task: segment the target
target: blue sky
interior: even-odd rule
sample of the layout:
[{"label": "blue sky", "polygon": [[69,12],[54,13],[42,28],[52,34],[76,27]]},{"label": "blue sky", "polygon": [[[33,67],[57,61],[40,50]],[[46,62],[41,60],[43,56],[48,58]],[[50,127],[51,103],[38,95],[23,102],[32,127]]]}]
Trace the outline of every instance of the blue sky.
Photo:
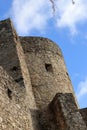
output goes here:
[{"label": "blue sky", "polygon": [[87,54],[87,14],[86,16],[87,10],[87,0],[74,0],[76,4],[72,4],[71,0],[55,0],[55,15],[53,15],[52,5],[50,1],[48,0],[37,0],[35,3],[35,0],[10,0],[8,1],[4,0],[0,0],[0,20],[6,19],[6,18],[10,17],[12,20],[17,31],[19,35],[40,36],[47,37],[49,38],[58,44],[62,50],[65,60],[66,65],[76,94],[80,105],[80,107],[87,107],[87,62],[86,58]]}]

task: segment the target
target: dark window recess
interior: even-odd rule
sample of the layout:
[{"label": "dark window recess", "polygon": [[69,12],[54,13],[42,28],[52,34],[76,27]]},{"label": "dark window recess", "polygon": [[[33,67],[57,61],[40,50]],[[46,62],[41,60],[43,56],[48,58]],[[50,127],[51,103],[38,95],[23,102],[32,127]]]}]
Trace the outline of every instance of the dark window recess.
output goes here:
[{"label": "dark window recess", "polygon": [[53,69],[51,64],[49,64],[45,63],[45,67],[48,72],[53,72]]},{"label": "dark window recess", "polygon": [[17,42],[18,40],[18,38],[16,34],[15,38]]},{"label": "dark window recess", "polygon": [[67,71],[66,74],[68,76],[69,76]]},{"label": "dark window recess", "polygon": [[19,67],[15,66],[10,70],[15,71],[19,70],[18,69],[18,68]]},{"label": "dark window recess", "polygon": [[15,80],[17,83],[23,81],[23,77],[19,77],[21,78],[15,79]]},{"label": "dark window recess", "polygon": [[12,92],[8,87],[7,92],[7,94],[10,99],[12,99]]}]

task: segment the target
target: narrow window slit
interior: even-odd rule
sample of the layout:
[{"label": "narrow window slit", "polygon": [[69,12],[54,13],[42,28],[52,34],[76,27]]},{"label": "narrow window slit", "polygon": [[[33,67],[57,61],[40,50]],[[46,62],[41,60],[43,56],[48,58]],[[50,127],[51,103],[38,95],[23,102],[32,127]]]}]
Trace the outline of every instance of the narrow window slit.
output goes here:
[{"label": "narrow window slit", "polygon": [[7,94],[10,99],[12,99],[12,92],[8,87],[7,92]]}]

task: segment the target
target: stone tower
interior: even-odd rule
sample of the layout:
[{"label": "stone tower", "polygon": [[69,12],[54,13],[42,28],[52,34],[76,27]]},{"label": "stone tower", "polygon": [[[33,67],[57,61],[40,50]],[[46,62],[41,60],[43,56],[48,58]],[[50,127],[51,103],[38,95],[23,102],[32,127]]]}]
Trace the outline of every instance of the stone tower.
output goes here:
[{"label": "stone tower", "polygon": [[87,130],[87,119],[85,115],[87,111],[87,109],[78,110],[77,104],[73,89],[64,61],[63,56],[59,47],[52,41],[46,38],[36,37],[19,37],[16,32],[14,28],[10,19],[6,19],[8,20],[1,21],[0,24],[0,107],[0,130]]},{"label": "stone tower", "polygon": [[30,75],[32,87],[34,94],[37,106],[41,108],[42,106],[42,108],[50,102],[53,98],[57,92],[62,93],[72,93],[74,94],[70,79],[65,65],[62,53],[59,47],[52,41],[46,38],[36,37],[20,37],[20,40],[25,54],[25,58],[28,68]]}]

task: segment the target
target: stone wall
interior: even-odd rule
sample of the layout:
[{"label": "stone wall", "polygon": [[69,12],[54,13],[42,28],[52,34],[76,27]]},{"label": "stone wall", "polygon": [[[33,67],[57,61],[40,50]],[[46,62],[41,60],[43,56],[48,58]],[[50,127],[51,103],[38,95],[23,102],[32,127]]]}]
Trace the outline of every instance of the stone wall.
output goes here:
[{"label": "stone wall", "polygon": [[87,127],[87,108],[84,108],[79,110],[82,116],[84,121],[86,124]]},{"label": "stone wall", "polygon": [[33,130],[33,128],[31,118],[30,112],[26,103],[26,93],[25,89],[22,89],[21,86],[20,86],[16,83],[14,81],[11,77],[6,74],[6,72],[4,72],[4,71],[0,66],[0,130],[26,130],[24,129],[28,130],[30,130],[28,129]]},{"label": "stone wall", "polygon": [[71,93],[61,94],[63,93],[60,93],[56,94],[56,95],[53,100],[48,106],[48,107],[43,108],[40,113],[40,123],[42,127],[42,130],[87,130],[86,124],[85,124],[83,119],[81,115],[75,102],[75,100],[72,94]]},{"label": "stone wall", "polygon": [[25,55],[27,65],[29,70],[31,81],[32,86],[36,102],[38,107],[40,108],[48,104],[53,98],[57,92],[68,93],[72,93],[74,94],[70,79],[64,62],[63,56],[60,49],[55,43],[50,40],[46,38],[36,37],[20,37],[20,42],[21,40],[22,45]]},{"label": "stone wall", "polygon": [[[3,68],[7,73],[9,75],[14,79],[14,81],[20,85],[22,90],[26,90],[26,94],[25,92],[24,95],[21,95],[25,97],[25,101],[27,105],[30,112],[31,118],[31,122],[33,122],[33,127],[37,128],[38,123],[36,111],[37,111],[37,109],[33,93],[31,83],[29,74],[25,60],[25,58],[21,44],[19,38],[9,18],[8,20],[2,21],[0,23],[0,44],[1,42],[0,47],[0,66],[4,67]],[[39,126],[38,129],[39,130]],[[15,106],[15,103],[14,104]],[[9,110],[10,112],[10,109]],[[23,110],[22,111],[23,113]]]},{"label": "stone wall", "polygon": [[1,21],[0,24],[0,66],[2,66],[5,71],[6,69],[6,71],[9,75],[13,77],[13,78],[18,84],[19,82],[21,86],[24,86],[22,73],[21,72],[20,64],[19,59],[17,53],[16,44],[14,40],[14,36],[11,23],[10,19],[6,19],[8,20]]}]

